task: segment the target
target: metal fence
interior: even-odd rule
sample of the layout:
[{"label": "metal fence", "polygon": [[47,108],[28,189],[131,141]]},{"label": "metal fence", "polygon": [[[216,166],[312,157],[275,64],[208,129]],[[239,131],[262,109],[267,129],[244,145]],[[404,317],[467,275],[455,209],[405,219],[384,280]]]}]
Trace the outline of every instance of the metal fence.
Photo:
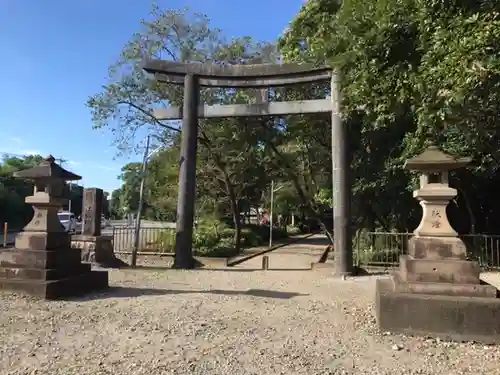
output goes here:
[{"label": "metal fence", "polygon": [[[359,266],[372,266],[389,268],[398,267],[400,256],[408,253],[408,241],[414,233],[378,232],[368,232],[362,231],[353,239],[354,263]],[[500,270],[500,235],[473,234],[459,235],[466,245],[468,259],[475,260],[485,269],[495,269]],[[160,254],[173,253],[175,244],[175,229],[162,227],[142,227],[139,232],[138,252],[143,253]],[[134,246],[135,230],[134,226],[114,226],[112,232],[114,249],[117,254],[130,254]]]},{"label": "metal fence", "polygon": [[[412,233],[372,232],[361,232],[354,238],[354,261],[357,266],[377,266],[390,268],[398,266],[400,256],[408,253],[408,240],[414,235]],[[500,269],[500,235],[472,234],[458,236],[464,241],[466,246],[468,259],[477,261],[484,269]]]},{"label": "metal fence", "polygon": [[[141,227],[139,231],[138,251],[144,253],[168,253],[173,252],[175,243],[175,228],[155,227]],[[113,244],[115,253],[122,254],[126,254],[131,252],[134,246],[135,238],[135,228],[132,226],[115,226],[112,228]]]}]

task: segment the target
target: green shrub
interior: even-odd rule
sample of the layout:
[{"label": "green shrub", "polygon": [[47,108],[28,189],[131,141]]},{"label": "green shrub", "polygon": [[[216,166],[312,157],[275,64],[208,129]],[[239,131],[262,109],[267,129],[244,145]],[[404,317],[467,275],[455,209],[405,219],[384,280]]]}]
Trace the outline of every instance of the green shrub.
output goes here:
[{"label": "green shrub", "polygon": [[296,226],[288,225],[286,228],[288,235],[296,235],[300,233],[300,228]]},{"label": "green shrub", "polygon": [[[256,246],[264,243],[268,241],[269,239],[270,230],[269,226],[263,225],[249,224],[244,227],[253,233],[252,235],[259,238],[259,242]],[[278,228],[274,227],[273,230],[273,240],[277,240],[289,237],[287,231],[283,228]]]},{"label": "green shrub", "polygon": [[153,250],[162,253],[167,253],[174,252],[175,248],[175,244],[176,234],[175,230],[170,229],[166,229],[159,232],[159,233],[156,239],[152,244]]},{"label": "green shrub", "polygon": [[195,230],[193,238],[193,246],[195,255],[202,256],[229,256],[234,253],[234,247],[233,242],[234,230],[228,227],[227,224],[213,218],[202,218],[199,222]]},{"label": "green shrub", "polygon": [[253,247],[261,245],[264,241],[264,240],[261,235],[261,234],[249,227],[244,227],[241,231],[242,242],[242,247]]},{"label": "green shrub", "polygon": [[284,228],[273,228],[273,238],[274,240],[278,240],[287,238],[289,234],[288,234],[286,229]]}]

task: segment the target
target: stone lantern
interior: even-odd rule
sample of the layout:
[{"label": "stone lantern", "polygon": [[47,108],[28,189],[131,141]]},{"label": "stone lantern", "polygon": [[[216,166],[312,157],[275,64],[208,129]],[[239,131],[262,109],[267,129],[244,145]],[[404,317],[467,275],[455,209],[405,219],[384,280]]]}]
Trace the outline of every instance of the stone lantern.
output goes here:
[{"label": "stone lantern", "polygon": [[480,268],[477,262],[466,260],[466,247],[448,221],[446,210],[448,203],[457,195],[457,191],[449,186],[448,174],[450,170],[465,166],[470,162],[470,158],[458,159],[442,152],[435,146],[431,146],[418,156],[408,160],[404,166],[409,169],[421,171],[420,188],[413,194],[423,208],[422,220],[409,241],[409,253],[400,257],[400,269],[393,273],[390,279],[378,279],[376,286],[376,313],[379,327],[385,331],[431,336],[460,341],[479,341],[487,343],[500,343],[500,299],[497,299],[497,288],[480,282]]},{"label": "stone lantern", "polygon": [[68,194],[66,181],[73,181],[80,180],[81,177],[71,172],[64,169],[55,163],[55,158],[51,155],[35,167],[14,173],[14,177],[29,179],[34,181],[34,191],[32,196],[26,197],[25,202],[33,206],[34,214],[32,220],[25,226],[23,231],[16,236],[15,245],[17,249],[50,249],[70,246],[70,237],[61,223],[58,217],[58,212],[62,206],[68,202]]},{"label": "stone lantern", "polygon": [[91,264],[82,264],[80,257],[80,250],[72,249],[70,235],[66,232],[57,215],[60,208],[68,202],[66,181],[77,180],[82,178],[64,169],[56,163],[54,157],[50,155],[35,167],[14,173],[15,177],[32,180],[34,184],[34,191],[32,196],[26,197],[25,201],[33,206],[34,214],[32,219],[25,227],[23,231],[16,236],[15,247],[0,250],[0,289],[9,289],[48,299],[67,297],[80,294],[108,286],[108,272],[91,271]]},{"label": "stone lantern", "polygon": [[[404,168],[420,172],[420,187],[413,192],[413,196],[418,199],[423,209],[421,222],[414,232],[415,236],[409,242],[409,254],[415,258],[437,259],[450,258],[466,259],[466,249],[464,243],[457,237],[457,233],[450,224],[445,210],[449,203],[457,194],[457,190],[449,186],[449,171],[463,167],[470,163],[471,158],[463,158],[457,159],[444,153],[435,146],[430,146],[421,154],[406,161]],[[437,247],[436,237],[441,238]]]}]

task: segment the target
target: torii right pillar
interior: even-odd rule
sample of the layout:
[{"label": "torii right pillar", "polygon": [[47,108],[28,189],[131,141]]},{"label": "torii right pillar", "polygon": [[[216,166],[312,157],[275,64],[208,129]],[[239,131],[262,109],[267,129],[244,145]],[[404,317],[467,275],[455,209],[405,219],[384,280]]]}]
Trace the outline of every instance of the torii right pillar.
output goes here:
[{"label": "torii right pillar", "polygon": [[409,242],[409,254],[400,257],[400,268],[388,279],[378,279],[376,287],[376,312],[378,324],[381,330],[385,331],[427,336],[460,341],[476,341],[486,343],[500,343],[500,300],[495,287],[480,282],[480,267],[478,262],[467,260],[466,247],[448,221],[446,210],[448,203],[457,195],[457,191],[448,185],[449,171],[464,166],[470,162],[469,158],[457,159],[440,151],[436,146],[431,146],[418,156],[406,161],[405,168],[421,172],[420,188],[414,191],[414,197],[418,199],[423,209],[422,219]]}]

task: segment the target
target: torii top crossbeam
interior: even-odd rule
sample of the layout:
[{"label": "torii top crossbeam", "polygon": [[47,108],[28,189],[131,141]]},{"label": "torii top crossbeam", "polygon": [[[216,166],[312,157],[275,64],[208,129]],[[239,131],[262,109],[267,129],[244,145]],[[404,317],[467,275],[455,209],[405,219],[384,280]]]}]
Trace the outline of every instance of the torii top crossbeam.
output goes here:
[{"label": "torii top crossbeam", "polygon": [[[144,71],[154,75],[159,82],[179,84],[183,84],[187,75],[196,76],[198,86],[234,88],[263,88],[285,86],[305,83],[331,80],[332,92],[336,91],[333,87],[338,79],[337,75],[328,67],[319,67],[308,64],[266,64],[244,65],[230,65],[203,63],[194,63],[186,64],[177,62],[160,60],[151,60],[145,64]],[[212,106],[200,105],[198,109],[198,118],[254,116],[277,116],[291,114],[332,112],[338,112],[336,104],[328,99],[248,104],[218,105]],[[177,106],[155,110],[154,115],[158,120],[182,119],[182,109]]]},{"label": "torii top crossbeam", "polygon": [[149,73],[154,74],[156,79],[161,82],[183,84],[185,75],[194,75],[198,77],[200,86],[238,88],[262,88],[276,86],[284,86],[310,82],[325,81],[330,79],[333,74],[332,69],[328,67],[318,67],[311,64],[266,64],[238,65],[199,63],[186,64],[172,61],[160,60],[150,60],[144,66],[144,70]]}]

